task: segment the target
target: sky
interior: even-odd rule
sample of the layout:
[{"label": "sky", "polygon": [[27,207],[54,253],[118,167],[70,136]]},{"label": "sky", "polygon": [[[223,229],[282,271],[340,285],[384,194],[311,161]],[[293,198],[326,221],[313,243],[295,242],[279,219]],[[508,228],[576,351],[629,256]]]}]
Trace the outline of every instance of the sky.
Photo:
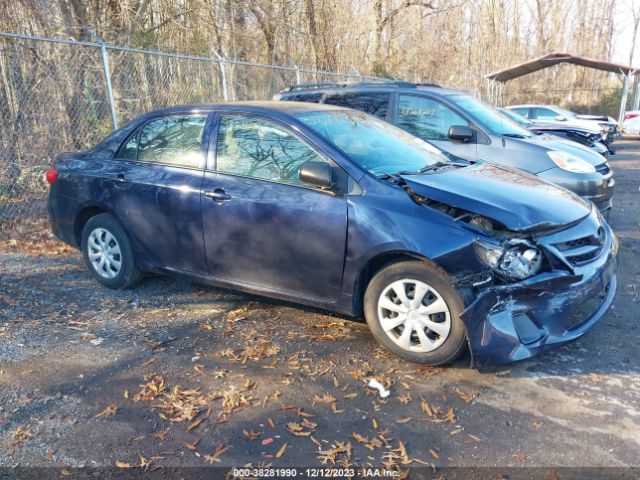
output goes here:
[{"label": "sky", "polygon": [[[619,5],[615,13],[615,23],[616,33],[614,37],[614,44],[613,61],[625,65],[629,63],[629,56],[631,51],[631,47],[633,28],[633,23],[632,16],[630,12],[632,7],[637,10],[640,6],[640,0],[619,0]],[[633,66],[640,67],[640,38],[636,38],[636,46],[634,54]],[[637,36],[640,37],[640,31]]]}]

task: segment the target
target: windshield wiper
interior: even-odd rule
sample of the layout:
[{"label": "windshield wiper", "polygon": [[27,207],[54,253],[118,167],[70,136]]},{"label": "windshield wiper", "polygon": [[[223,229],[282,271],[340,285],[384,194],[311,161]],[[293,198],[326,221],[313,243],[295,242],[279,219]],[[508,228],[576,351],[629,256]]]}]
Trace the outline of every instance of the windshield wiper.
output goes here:
[{"label": "windshield wiper", "polygon": [[451,166],[455,165],[451,162],[449,162],[437,161],[437,162],[427,165],[423,167],[418,170],[419,173],[424,173],[430,171],[436,170],[445,167]]}]

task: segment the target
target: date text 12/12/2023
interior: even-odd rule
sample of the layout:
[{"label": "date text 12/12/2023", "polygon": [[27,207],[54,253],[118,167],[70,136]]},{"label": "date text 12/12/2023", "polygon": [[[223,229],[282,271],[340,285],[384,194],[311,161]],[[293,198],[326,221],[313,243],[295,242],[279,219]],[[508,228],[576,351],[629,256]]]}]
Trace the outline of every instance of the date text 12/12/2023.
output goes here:
[{"label": "date text 12/12/2023", "polygon": [[366,478],[396,478],[400,476],[400,471],[378,468],[298,468],[290,467],[292,468],[234,468],[232,472],[234,477],[239,478],[351,478],[355,477]]}]

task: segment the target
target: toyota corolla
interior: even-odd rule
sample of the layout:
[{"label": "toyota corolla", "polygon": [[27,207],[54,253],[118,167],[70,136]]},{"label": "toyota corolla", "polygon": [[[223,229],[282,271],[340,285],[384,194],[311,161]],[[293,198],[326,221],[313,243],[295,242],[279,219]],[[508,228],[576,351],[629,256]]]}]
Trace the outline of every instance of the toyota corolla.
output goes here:
[{"label": "toyota corolla", "polygon": [[359,112],[333,106],[291,102],[263,102],[168,108],[141,116],[87,151],[61,154],[47,173],[50,185],[49,210],[53,234],[81,250],[88,270],[101,285],[117,289],[132,287],[147,272],[183,275],[198,281],[246,291],[365,318],[374,336],[385,348],[410,361],[437,365],[451,362],[468,346],[475,366],[496,364],[529,358],[547,348],[575,340],[592,328],[609,308],[615,295],[617,238],[594,206],[573,194],[529,174],[481,161],[472,162],[444,155],[425,142],[385,122]]}]

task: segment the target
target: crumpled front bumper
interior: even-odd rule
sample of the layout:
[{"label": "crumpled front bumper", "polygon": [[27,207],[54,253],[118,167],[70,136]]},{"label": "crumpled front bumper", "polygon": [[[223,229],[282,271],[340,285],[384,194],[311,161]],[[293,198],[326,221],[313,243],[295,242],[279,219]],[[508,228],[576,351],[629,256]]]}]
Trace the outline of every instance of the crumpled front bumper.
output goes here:
[{"label": "crumpled front bumper", "polygon": [[[527,280],[512,284],[495,286],[483,290],[465,310],[461,316],[466,326],[473,363],[476,367],[502,364],[527,359],[547,349],[566,344],[579,338],[592,328],[609,309],[614,299],[617,286],[616,276],[617,260],[610,246],[601,257],[574,272],[554,271],[537,275]],[[585,315],[579,310],[595,301],[597,306]]]}]

